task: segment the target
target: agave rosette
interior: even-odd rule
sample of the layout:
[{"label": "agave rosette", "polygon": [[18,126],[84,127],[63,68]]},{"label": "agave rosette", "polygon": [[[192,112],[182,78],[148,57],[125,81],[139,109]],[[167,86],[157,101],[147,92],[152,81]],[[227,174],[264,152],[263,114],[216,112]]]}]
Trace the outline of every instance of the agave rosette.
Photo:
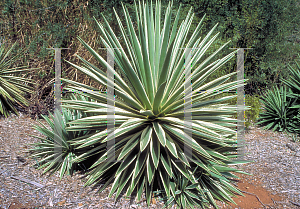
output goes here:
[{"label": "agave rosette", "polygon": [[11,46],[11,47],[6,49],[5,43],[2,43],[0,49],[0,114],[8,117],[10,110],[17,114],[19,113],[15,107],[16,103],[22,106],[28,106],[28,101],[24,97],[25,92],[29,93],[33,93],[33,88],[27,84],[34,84],[31,79],[16,76],[15,74],[32,70],[34,69],[25,69],[25,66],[13,68],[10,68],[13,63],[21,56],[21,53],[15,56],[10,58],[10,55],[13,49],[16,45],[16,43]]},{"label": "agave rosette", "polygon": [[267,91],[266,95],[261,99],[261,101],[265,107],[263,108],[266,110],[259,114],[259,121],[256,125],[265,125],[264,129],[271,129],[274,131],[284,131],[288,129],[289,128],[289,124],[293,118],[297,115],[297,110],[289,107],[291,107],[295,105],[297,101],[297,98],[288,97],[288,92],[286,91],[291,90],[285,86],[281,86],[279,89],[276,85],[273,89]]},{"label": "agave rosette", "polygon": [[[69,126],[68,122],[88,116],[89,114],[84,113],[79,110],[70,110],[63,108],[61,117],[59,112],[55,112],[54,116],[50,113],[50,117],[42,115],[43,119],[47,122],[47,126],[39,121],[40,125],[35,125],[34,128],[46,137],[44,138],[37,136],[33,136],[41,141],[36,143],[30,144],[34,147],[28,150],[34,153],[30,156],[36,159],[39,170],[40,169],[44,168],[44,173],[51,171],[52,175],[53,173],[59,170],[60,179],[66,173],[71,176],[76,168],[81,169],[85,166],[83,162],[81,167],[78,163],[74,163],[73,160],[78,156],[89,151],[91,148],[81,149],[76,149],[80,146],[71,144],[75,141],[80,140],[81,137],[85,137],[92,134],[94,132],[91,130],[79,131],[71,131],[67,132],[65,127]],[[73,100],[88,101],[86,97],[80,96],[70,95],[70,99]],[[99,146],[105,147],[103,144]]]},{"label": "agave rosette", "polygon": [[[219,59],[214,58],[228,43],[221,47],[209,56],[206,56],[208,49],[219,34],[214,34],[217,24],[204,38],[200,37],[203,18],[187,41],[189,31],[194,15],[190,9],[184,20],[179,24],[180,7],[173,22],[171,21],[172,11],[171,1],[166,9],[164,22],[161,26],[161,4],[158,0],[155,5],[155,12],[152,4],[138,2],[135,8],[137,27],[135,29],[127,8],[123,5],[126,29],[116,11],[115,13],[123,39],[122,45],[104,17],[104,25],[95,20],[101,32],[101,40],[107,48],[119,48],[115,52],[115,61],[121,72],[115,72],[115,82],[108,77],[101,69],[78,56],[82,61],[84,66],[80,66],[67,62],[106,87],[108,83],[114,85],[115,101],[115,108],[114,117],[115,121],[114,136],[111,130],[106,130],[107,124],[107,113],[111,107],[107,103],[107,95],[90,86],[66,79],[62,79],[69,84],[67,90],[75,91],[95,100],[94,102],[62,100],[64,108],[78,109],[95,115],[70,122],[71,127],[67,127],[67,131],[88,130],[97,130],[96,134],[74,142],[80,145],[79,149],[92,146],[95,153],[103,152],[103,147],[98,145],[114,141],[115,146],[106,151],[91,167],[86,185],[105,181],[102,190],[112,183],[110,196],[115,193],[118,198],[121,194],[137,196],[139,202],[144,191],[149,205],[154,190],[159,190],[161,195],[167,200],[173,197],[168,203],[175,202],[181,206],[198,204],[204,207],[207,202],[216,206],[214,199],[233,202],[231,197],[239,191],[230,184],[229,178],[237,177],[229,172],[241,172],[227,166],[231,164],[245,162],[234,160],[236,150],[236,131],[231,128],[236,126],[237,120],[232,117],[237,112],[237,106],[221,104],[237,95],[216,99],[212,98],[224,91],[232,90],[244,85],[243,81],[227,82],[235,73],[231,73],[210,82],[205,82],[207,78],[235,55],[235,51]],[[184,73],[186,65],[193,65],[191,76],[192,84],[192,108],[188,110],[192,116],[192,129],[186,128],[193,133],[191,138],[186,138],[184,131],[185,123],[184,96],[188,91],[185,87],[185,77]],[[103,67],[113,71],[112,67],[82,39],[78,38],[84,46]],[[174,179],[184,179],[188,183],[183,183],[181,187],[187,187],[191,185],[198,192],[185,192],[178,201],[176,190],[178,186]],[[185,51],[181,48],[199,48],[193,52],[190,63],[185,63]],[[88,152],[77,157],[74,161],[79,163],[94,153]],[[187,155],[184,151],[184,146],[192,151],[192,156]]]}]

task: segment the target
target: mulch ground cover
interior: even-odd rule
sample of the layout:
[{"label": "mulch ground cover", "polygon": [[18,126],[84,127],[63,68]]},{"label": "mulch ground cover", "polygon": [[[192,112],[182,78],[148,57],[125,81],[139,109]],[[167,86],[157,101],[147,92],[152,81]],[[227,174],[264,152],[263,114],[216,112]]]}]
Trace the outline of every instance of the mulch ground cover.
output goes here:
[{"label": "mulch ground cover", "polygon": [[[108,198],[109,188],[100,193],[95,189],[91,187],[84,187],[84,181],[83,174],[79,172],[72,176],[65,176],[61,181],[56,173],[52,176],[46,175],[42,175],[43,170],[38,170],[34,167],[36,159],[29,158],[28,148],[30,148],[28,144],[39,141],[29,135],[42,136],[31,127],[38,122],[32,119],[27,116],[22,114],[18,117],[13,115],[8,118],[0,118],[0,208],[10,209],[21,208],[103,208],[146,208],[146,201],[138,202],[134,202],[131,206],[129,200],[122,198],[116,205],[114,202],[114,197]],[[292,142],[290,138],[286,134],[263,130],[257,127],[252,127],[250,131],[245,135],[245,159],[253,161],[253,163],[242,165],[238,167],[253,175],[238,175],[242,178],[234,184],[243,191],[244,197],[238,196],[237,198],[233,198],[237,205],[232,204],[228,205],[218,202],[220,208],[239,208],[243,209],[258,208],[300,208],[300,142]],[[163,204],[153,197],[151,208],[162,208]]]}]

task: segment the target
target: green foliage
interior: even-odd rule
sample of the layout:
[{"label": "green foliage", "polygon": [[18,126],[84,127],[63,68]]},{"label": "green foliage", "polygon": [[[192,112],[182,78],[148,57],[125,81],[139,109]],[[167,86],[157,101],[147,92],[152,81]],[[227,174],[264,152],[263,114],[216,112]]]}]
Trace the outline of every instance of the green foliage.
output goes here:
[{"label": "green foliage", "polygon": [[[38,67],[42,66],[38,71],[30,73],[31,77],[38,81],[40,90],[55,76],[49,71],[54,68],[54,50],[46,49],[55,47],[72,48],[69,50],[62,50],[62,58],[68,59],[76,63],[78,61],[74,55],[79,52],[84,54],[76,37],[79,35],[89,40],[89,44],[93,44],[96,48],[103,47],[99,44],[100,38],[96,36],[94,32],[97,28],[93,21],[93,17],[100,19],[102,13],[111,15],[113,7],[120,8],[122,2],[128,4],[132,1],[126,0],[115,0],[111,1],[105,0],[98,1],[76,0],[72,1],[66,0],[47,0],[43,1],[23,0],[18,1],[12,0],[5,0],[0,2],[0,34],[2,40],[16,42],[22,47],[26,46],[27,50],[23,57],[16,61],[16,65],[23,63],[30,63],[34,67]],[[62,63],[62,69],[65,71],[68,78],[83,81],[88,84],[90,80],[75,71],[71,69],[69,65]],[[20,52],[20,47],[16,47],[12,54]],[[116,20],[108,17],[108,22],[113,22]],[[103,56],[106,52],[102,50]],[[84,58],[88,58],[83,55]]]},{"label": "green foliage", "polygon": [[[263,95],[265,90],[280,83],[280,79],[287,79],[288,73],[285,69],[286,64],[295,59],[295,55],[300,49],[299,42],[300,38],[299,33],[300,16],[296,15],[299,9],[299,3],[295,0],[288,1],[280,0],[276,1],[268,0],[240,0],[236,1],[228,0],[174,0],[174,12],[182,2],[182,14],[187,14],[189,9],[193,6],[195,22],[199,22],[205,13],[207,15],[201,32],[205,34],[218,22],[218,29],[221,33],[221,38],[216,40],[214,45],[209,48],[208,52],[213,52],[227,42],[230,38],[232,42],[228,46],[234,48],[242,47],[253,48],[253,50],[245,50],[245,76],[249,80],[245,88],[246,94],[256,94]],[[88,57],[87,50],[83,49],[76,37],[79,36],[88,41],[89,45],[96,49],[105,47],[101,42],[101,38],[95,35],[94,31],[99,29],[93,21],[93,17],[103,23],[101,13],[105,15],[114,32],[121,34],[116,20],[113,14],[113,7],[119,11],[123,2],[128,8],[129,12],[134,11],[132,0],[101,0],[97,1],[77,0],[72,1],[66,0],[47,0],[43,1],[23,0],[18,1],[12,0],[0,1],[1,14],[0,19],[0,36],[7,41],[18,42],[21,47],[28,46],[28,52],[13,65],[17,66],[22,63],[32,63],[33,68],[43,66],[36,72],[31,72],[28,76],[36,80],[39,85],[39,95],[43,95],[42,89],[48,94],[49,90],[42,87],[55,77],[51,71],[54,67],[54,50],[46,50],[51,47],[68,47],[72,50],[62,50],[62,57],[76,64],[80,62],[74,54],[80,54],[85,59],[96,65],[99,69],[103,69],[93,57]],[[92,85],[99,89],[104,87],[98,83],[93,81],[67,63],[63,63],[62,68],[66,78]],[[225,64],[224,68],[217,71],[208,78],[206,83],[222,76],[236,71],[236,60],[232,59]],[[166,9],[169,0],[162,0],[162,7]],[[195,30],[197,25],[192,21],[190,30]],[[104,49],[98,53],[103,57],[107,54]],[[121,44],[125,44],[121,35],[117,35]],[[12,53],[17,53],[21,50],[17,46]],[[126,19],[121,15],[120,21],[124,24]],[[176,19],[174,15],[171,24]],[[134,15],[132,20],[136,22]],[[191,38],[189,33],[187,39]],[[164,10],[161,15],[164,16]]]},{"label": "green foliage", "polygon": [[[81,139],[75,144],[80,144],[80,148],[86,148],[93,147],[94,152],[103,153],[90,168],[86,185],[90,185],[105,182],[101,191],[112,183],[109,197],[116,193],[116,198],[123,195],[136,197],[139,202],[144,192],[149,206],[153,192],[159,190],[158,194],[165,200],[166,206],[174,203],[183,208],[189,205],[197,205],[203,208],[211,204],[216,207],[215,199],[233,203],[232,197],[240,191],[230,184],[230,178],[237,178],[230,172],[242,172],[237,169],[229,168],[231,164],[245,163],[245,161],[236,161],[236,131],[231,128],[235,126],[236,119],[231,118],[237,111],[236,106],[218,104],[233,97],[212,98],[224,91],[230,91],[244,85],[243,81],[228,82],[236,73],[228,74],[208,82],[208,77],[235,56],[236,50],[223,57],[219,55],[211,55],[208,50],[216,38],[214,31],[216,27],[212,28],[208,35],[201,36],[202,20],[190,35],[193,13],[189,10],[184,20],[180,20],[179,11],[175,13],[175,20],[172,26],[171,21],[174,14],[170,4],[164,13],[165,21],[161,24],[162,16],[160,2],[150,9],[147,4],[135,7],[135,21],[133,21],[129,12],[123,7],[125,24],[120,21],[120,16],[115,12],[120,33],[115,33],[109,24],[96,22],[101,33],[102,41],[106,48],[122,48],[115,51],[115,59],[120,71],[115,73],[115,124],[114,135],[110,134],[112,130],[106,130],[107,124],[107,113],[110,109],[106,93],[98,92],[94,87],[67,79],[62,80],[71,85],[66,88],[93,99],[97,102],[70,101],[66,100],[62,101],[65,108],[75,109],[96,114],[70,122],[72,126],[65,128],[69,131],[90,130],[98,130],[95,134]],[[185,80],[184,67],[187,64],[193,65],[192,80],[193,105],[191,110],[192,118],[192,138],[185,140],[184,128]],[[83,63],[84,67],[68,62],[72,66],[105,86],[110,81],[101,70],[84,59],[78,56]],[[110,65],[95,50],[81,38],[77,38],[83,45],[102,66],[107,69]],[[190,63],[185,63],[183,47],[197,47],[202,49],[194,52]],[[81,162],[91,156],[91,151],[75,158],[73,162]],[[112,142],[116,143],[113,147],[106,149],[102,146]],[[190,156],[183,151],[187,148],[192,151]],[[122,37],[123,42],[119,41],[118,35]]]},{"label": "green foliage", "polygon": [[[262,124],[267,126],[264,128],[273,128],[273,130],[286,131],[288,134],[293,133],[293,140],[297,142],[297,135],[300,136],[300,92],[300,66],[296,61],[294,67],[291,65],[288,66],[290,74],[290,77],[287,79],[281,79],[282,83],[286,85],[279,90],[277,88],[272,91],[268,91],[268,92],[263,99],[266,106],[265,108],[265,112],[261,114],[261,120],[258,124],[262,123]],[[275,126],[276,122],[279,125]],[[285,91],[288,89],[288,92]]]},{"label": "green foliage", "polygon": [[[128,5],[132,2],[128,0],[120,1],[115,1],[101,0],[97,1],[79,0],[45,0],[41,1],[27,0],[4,0],[0,2],[0,41],[17,43],[18,47],[13,48],[12,54],[16,54],[20,53],[22,48],[26,48],[25,54],[13,63],[12,67],[16,67],[22,65],[30,65],[31,68],[39,68],[28,73],[26,77],[36,81],[35,91],[30,95],[26,95],[26,99],[31,98],[31,105],[24,110],[32,116],[43,114],[47,114],[48,110],[52,111],[52,103],[54,102],[53,85],[55,74],[54,51],[46,48],[61,47],[71,49],[69,50],[62,50],[61,54],[62,58],[69,60],[75,63],[80,62],[74,54],[80,54],[86,59],[93,63],[95,59],[90,60],[86,50],[82,48],[76,37],[80,36],[90,41],[88,43],[97,49],[104,46],[100,44],[100,37],[95,35],[95,30],[98,29],[93,20],[93,16],[100,20],[102,14],[110,14],[111,18],[107,17],[109,22],[116,22],[111,14],[113,6],[117,9],[121,7],[122,2]],[[104,88],[98,83],[92,82],[90,78],[75,70],[71,66],[62,61],[62,76],[66,78],[75,80],[87,84],[94,85],[97,89]],[[106,50],[101,50],[101,55],[106,56]]]},{"label": "green foliage", "polygon": [[[229,37],[232,41],[231,48],[254,48],[251,50],[245,50],[245,73],[246,77],[249,81],[245,87],[246,94],[257,94],[261,95],[268,89],[280,83],[280,78],[287,78],[288,74],[285,70],[287,63],[295,59],[294,54],[298,53],[300,49],[299,41],[300,39],[299,33],[300,15],[295,15],[299,10],[299,3],[295,0],[287,1],[281,0],[277,1],[269,0],[240,0],[236,1],[228,0],[175,0],[177,4],[181,3],[187,6],[193,6],[196,16],[201,17],[205,14],[208,16],[204,32],[208,31],[214,24],[219,23],[219,29],[222,34],[221,42],[225,43]],[[235,72],[234,65],[229,66],[228,71]]]},{"label": "green foliage", "polygon": [[245,105],[251,107],[250,109],[245,111],[245,121],[246,119],[245,125],[248,130],[249,126],[255,124],[259,116],[259,112],[260,114],[262,111],[262,107],[259,101],[259,96],[257,95],[246,95],[245,98]]}]

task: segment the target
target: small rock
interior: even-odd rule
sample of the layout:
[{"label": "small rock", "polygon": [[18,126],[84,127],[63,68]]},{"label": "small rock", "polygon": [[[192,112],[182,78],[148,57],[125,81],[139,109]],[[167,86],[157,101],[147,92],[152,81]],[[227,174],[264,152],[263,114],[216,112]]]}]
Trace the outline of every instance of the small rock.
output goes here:
[{"label": "small rock", "polygon": [[138,205],[134,204],[130,206],[132,207],[131,208],[137,209],[138,207]]},{"label": "small rock", "polygon": [[296,152],[295,156],[298,157],[300,157],[300,151]]},{"label": "small rock", "polygon": [[286,145],[290,150],[295,151],[299,148],[293,143],[287,143]]}]

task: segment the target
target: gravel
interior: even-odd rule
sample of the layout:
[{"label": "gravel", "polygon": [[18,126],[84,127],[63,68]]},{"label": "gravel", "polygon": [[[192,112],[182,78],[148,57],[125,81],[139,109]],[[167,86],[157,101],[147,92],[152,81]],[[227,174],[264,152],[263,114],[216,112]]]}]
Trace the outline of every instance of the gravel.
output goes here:
[{"label": "gravel", "polygon": [[290,203],[290,207],[298,208],[290,202],[296,203],[300,203],[300,142],[293,142],[291,137],[284,133],[273,132],[269,130],[261,130],[263,128],[253,127],[245,137],[245,151],[246,153],[244,157],[245,160],[253,161],[253,163],[246,164],[238,166],[247,172],[259,177],[264,187],[266,188],[274,194],[279,194],[284,196]]}]

